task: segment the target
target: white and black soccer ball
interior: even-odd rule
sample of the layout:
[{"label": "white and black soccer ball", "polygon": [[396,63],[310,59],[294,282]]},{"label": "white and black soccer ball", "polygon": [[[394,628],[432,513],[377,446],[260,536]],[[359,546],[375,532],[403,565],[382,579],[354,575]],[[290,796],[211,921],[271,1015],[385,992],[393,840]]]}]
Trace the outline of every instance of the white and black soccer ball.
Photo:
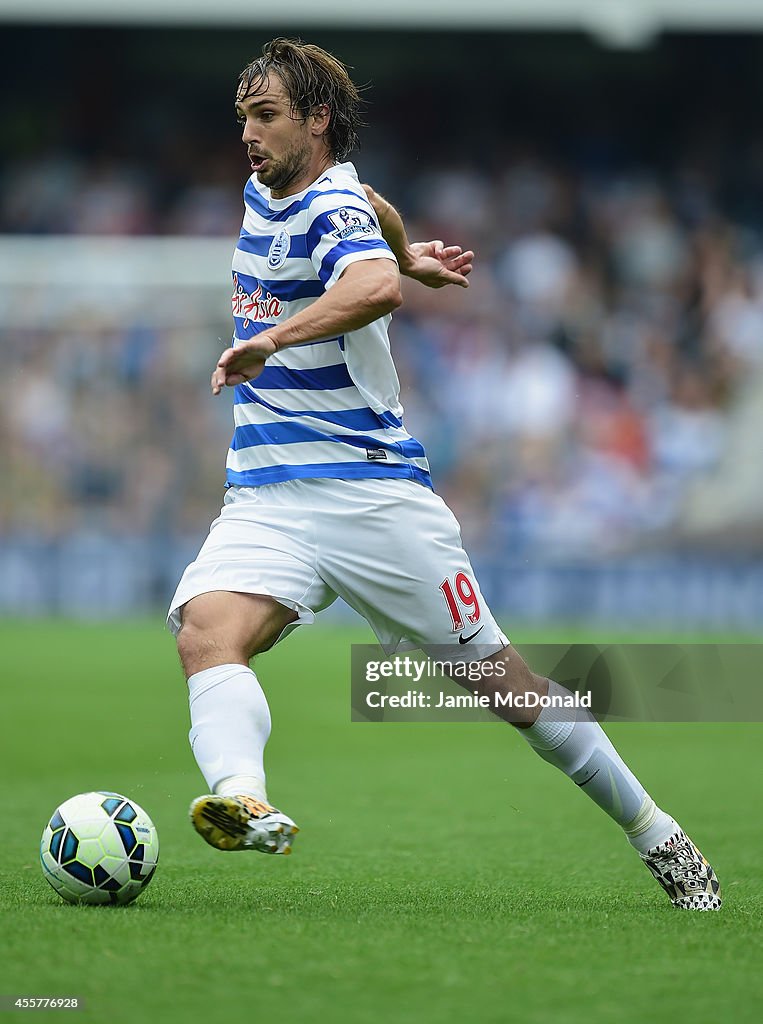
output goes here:
[{"label": "white and black soccer ball", "polygon": [[158,862],[159,844],[157,830],[146,812],[135,802],[119,794],[99,791],[81,794],[70,798],[57,808],[43,832],[40,851],[43,873],[51,885],[65,901],[72,903],[125,905],[133,901],[152,879]]}]

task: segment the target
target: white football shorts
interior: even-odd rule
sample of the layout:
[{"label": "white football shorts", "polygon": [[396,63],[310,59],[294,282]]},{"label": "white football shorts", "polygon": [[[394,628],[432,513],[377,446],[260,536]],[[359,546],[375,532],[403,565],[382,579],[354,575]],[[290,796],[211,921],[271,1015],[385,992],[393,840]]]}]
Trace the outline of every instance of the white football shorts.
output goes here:
[{"label": "white football shorts", "polygon": [[468,661],[489,657],[509,644],[486,604],[461,541],[459,523],[441,498],[413,480],[381,479],[340,480],[317,478],[295,480],[256,487],[229,487],[223,507],[197,557],[185,570],[169,609],[168,623],[174,634],[180,630],[182,605],[204,592],[227,591],[266,595],[298,613],[298,619],[283,630],[279,640],[299,625],[313,623],[316,614],[340,597],[368,621],[387,655],[403,649],[420,649],[439,657],[447,644],[450,659]]}]

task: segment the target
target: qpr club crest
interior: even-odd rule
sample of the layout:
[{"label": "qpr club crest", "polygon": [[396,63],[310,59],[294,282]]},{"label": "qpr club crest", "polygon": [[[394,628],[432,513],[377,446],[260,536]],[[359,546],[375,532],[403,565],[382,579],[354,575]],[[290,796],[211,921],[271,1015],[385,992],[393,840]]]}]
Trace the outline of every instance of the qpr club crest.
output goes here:
[{"label": "qpr club crest", "polygon": [[268,254],[268,268],[271,270],[276,270],[283,266],[286,261],[290,246],[290,237],[286,229],[281,229],[275,236],[271,243]]}]

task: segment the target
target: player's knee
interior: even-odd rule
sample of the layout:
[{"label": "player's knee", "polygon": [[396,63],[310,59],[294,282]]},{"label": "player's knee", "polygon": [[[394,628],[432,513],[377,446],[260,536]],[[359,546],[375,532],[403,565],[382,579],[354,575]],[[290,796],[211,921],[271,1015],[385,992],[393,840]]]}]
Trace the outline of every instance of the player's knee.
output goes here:
[{"label": "player's knee", "polygon": [[209,630],[191,620],[184,617],[181,627],[177,635],[176,642],[179,657],[187,677],[207,667],[216,664],[226,663],[228,657],[224,650],[225,645]]},{"label": "player's knee", "polygon": [[485,677],[492,680],[497,685],[507,683],[517,691],[530,691],[545,694],[547,688],[548,680],[544,677],[534,673],[513,646],[509,645],[494,655],[484,660],[493,663],[493,669],[490,676]]},{"label": "player's knee", "polygon": [[221,614],[220,602],[195,598],[184,606],[181,613],[181,625],[176,641],[179,656],[187,677],[207,668],[229,663],[247,664],[252,657],[269,649],[277,640],[285,626],[297,618],[296,613],[267,599],[247,598],[244,609],[239,603],[229,604],[228,614]]}]

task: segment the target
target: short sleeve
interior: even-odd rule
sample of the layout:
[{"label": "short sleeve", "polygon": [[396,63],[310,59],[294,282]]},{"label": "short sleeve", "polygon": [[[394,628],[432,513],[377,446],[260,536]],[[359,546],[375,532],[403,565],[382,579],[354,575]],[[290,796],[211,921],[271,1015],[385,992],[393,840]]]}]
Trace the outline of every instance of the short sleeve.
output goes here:
[{"label": "short sleeve", "polygon": [[372,208],[359,197],[349,194],[345,205],[327,205],[326,200],[336,200],[336,196],[325,195],[321,202],[313,204],[318,208],[307,232],[307,247],[315,270],[326,290],[331,287],[350,263],[368,259],[386,258],[395,261],[395,257],[382,235]]}]

